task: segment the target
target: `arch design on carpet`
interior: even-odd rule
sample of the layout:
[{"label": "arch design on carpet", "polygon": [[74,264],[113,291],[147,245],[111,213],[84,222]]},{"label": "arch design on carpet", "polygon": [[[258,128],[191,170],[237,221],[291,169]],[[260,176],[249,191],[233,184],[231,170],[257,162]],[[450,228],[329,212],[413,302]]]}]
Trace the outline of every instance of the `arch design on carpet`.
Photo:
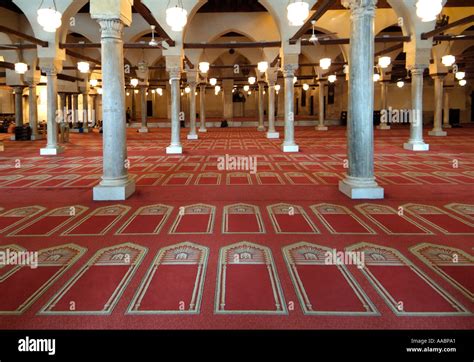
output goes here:
[{"label": "arch design on carpet", "polygon": [[142,175],[137,179],[136,184],[139,186],[154,186],[158,185],[161,180],[165,177],[165,175],[161,173],[154,173],[150,174],[146,174]]},{"label": "arch design on carpet", "polygon": [[320,232],[305,211],[303,207],[293,204],[281,203],[267,206],[267,210],[269,214],[274,229],[277,234],[319,234]]},{"label": "arch design on carpet", "polygon": [[222,234],[256,234],[265,233],[265,229],[259,206],[242,203],[224,206],[223,215]]},{"label": "arch design on carpet", "polygon": [[30,206],[12,209],[4,212],[0,214],[0,233],[3,233],[7,231],[37,215],[47,209],[39,205]]},{"label": "arch design on carpet", "polygon": [[460,173],[441,171],[436,171],[432,174],[442,177],[446,178],[450,180],[454,180],[455,182],[463,184],[470,184],[474,183],[474,178]]},{"label": "arch design on carpet", "polygon": [[284,185],[284,182],[278,173],[274,172],[259,172],[255,175],[259,185]]},{"label": "arch design on carpet", "polygon": [[218,275],[215,304],[215,314],[288,314],[285,301],[270,248],[246,241],[233,244],[220,248]]},{"label": "arch design on carpet", "polygon": [[190,242],[184,242],[160,249],[142,281],[128,309],[127,314],[199,314],[201,305],[209,251],[209,248]]},{"label": "arch design on carpet", "polygon": [[215,210],[215,206],[204,204],[193,204],[179,207],[178,215],[168,234],[211,234],[214,228]]},{"label": "arch design on carpet", "polygon": [[189,173],[177,173],[170,175],[162,184],[162,186],[184,186],[188,185],[191,181],[193,174]]},{"label": "arch design on carpet", "polygon": [[63,236],[81,236],[104,235],[119,221],[127,214],[131,207],[119,204],[96,208],[95,210],[68,229],[61,234]]},{"label": "arch design on carpet", "polygon": [[401,215],[392,207],[384,205],[369,203],[365,203],[354,206],[356,209],[368,219],[370,220],[385,232],[390,235],[418,235],[422,234],[429,235],[435,234],[420,224],[409,218],[403,214]]},{"label": "arch design on carpet", "polygon": [[231,172],[226,175],[226,184],[229,185],[252,185],[252,182],[250,174],[242,172]]},{"label": "arch design on carpet", "polygon": [[[37,268],[33,268],[29,265],[18,265],[11,267],[7,266],[5,272],[0,273],[0,293],[3,297],[0,301],[0,315],[21,315],[42,295],[71,267],[79,260],[86,250],[85,248],[72,244],[67,244],[39,250],[37,256]],[[4,252],[9,249],[18,252],[32,253],[17,245],[0,246],[0,250]]]},{"label": "arch design on carpet", "polygon": [[362,316],[379,315],[378,311],[356,280],[345,265],[333,265],[327,263],[328,255],[332,255],[334,250],[323,246],[306,242],[299,242],[282,248],[285,261],[302,309],[305,315],[333,315]]},{"label": "arch design on carpet", "polygon": [[463,250],[447,246],[428,243],[422,243],[410,248],[410,251],[422,261],[430,268],[450,283],[474,303],[474,290],[472,287],[472,273],[474,270],[474,257]]},{"label": "arch design on carpet", "polygon": [[198,174],[194,183],[196,185],[220,185],[221,181],[221,174],[214,172],[206,172],[204,173],[200,173]]},{"label": "arch design on carpet", "polygon": [[301,172],[285,172],[284,175],[288,181],[290,185],[311,185],[318,184],[318,183],[305,173]]},{"label": "arch design on carpet", "polygon": [[348,252],[363,253],[365,266],[361,271],[390,308],[398,316],[453,316],[472,315],[469,311],[459,302],[438,285],[422,271],[396,249],[369,243],[363,242],[344,248]]},{"label": "arch design on carpet", "polygon": [[159,234],[162,228],[168,219],[173,209],[172,206],[161,204],[154,204],[141,207],[135,211],[131,217],[114,233],[117,235],[150,235]]},{"label": "arch design on carpet", "polygon": [[72,205],[54,209],[27,223],[16,229],[7,235],[9,237],[33,237],[50,236],[60,229],[73,221],[78,217],[88,210],[88,207],[80,205]]},{"label": "arch design on carpet", "polygon": [[67,188],[72,187],[76,188],[79,187],[84,188],[91,187],[98,183],[101,178],[101,174],[93,174],[89,175],[86,175],[81,177],[81,178],[73,180],[63,185],[63,187]]},{"label": "arch design on carpet", "polygon": [[450,203],[452,204],[445,205],[444,207],[474,222],[474,205],[470,204]]},{"label": "arch design on carpet", "polygon": [[147,248],[131,243],[116,245],[98,250],[94,255],[79,271],[75,273],[47,303],[38,314],[57,315],[107,315],[111,314],[141,262],[147,252]]},{"label": "arch design on carpet", "polygon": [[358,216],[345,206],[326,203],[319,204],[313,205],[309,207],[319,219],[327,228],[331,234],[375,234],[377,233],[358,217]]},{"label": "arch design on carpet", "polygon": [[447,235],[474,235],[474,224],[460,218],[460,217],[451,214],[435,206],[411,203],[402,205],[404,210],[425,223]]}]

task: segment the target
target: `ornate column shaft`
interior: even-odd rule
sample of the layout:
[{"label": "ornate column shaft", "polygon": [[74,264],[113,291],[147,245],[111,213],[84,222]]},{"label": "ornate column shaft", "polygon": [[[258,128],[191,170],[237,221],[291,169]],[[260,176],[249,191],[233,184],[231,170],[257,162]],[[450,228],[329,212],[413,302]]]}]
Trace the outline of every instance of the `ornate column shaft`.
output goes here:
[{"label": "ornate column shaft", "polygon": [[348,120],[347,133],[349,167],[345,179],[339,182],[339,190],[352,199],[382,199],[385,191],[376,183],[374,175],[374,151],[373,128],[374,95],[373,72],[374,34],[374,20],[376,0],[344,0],[343,5],[351,11],[350,65],[348,86],[349,90]]},{"label": "ornate column shaft", "polygon": [[258,126],[257,130],[260,131],[265,131],[264,120],[264,82],[259,81],[261,82],[258,82]]},{"label": "ornate column shaft", "polygon": [[168,154],[182,154],[182,148],[180,140],[180,84],[181,70],[178,68],[170,68],[168,71],[170,76],[171,88],[171,141],[170,146],[167,147],[166,152]]},{"label": "ornate column shaft", "polygon": [[433,75],[434,81],[434,104],[435,109],[434,112],[434,122],[433,129],[429,133],[430,136],[445,136],[448,134],[442,130],[443,114],[442,116],[443,108],[443,93],[444,75]]},{"label": "ornate column shaft", "polygon": [[449,120],[449,91],[450,93],[449,89],[445,89],[444,92],[444,102],[443,121],[443,128],[448,129],[446,128],[451,128],[451,126]]},{"label": "ornate column shaft", "polygon": [[327,131],[328,127],[324,126],[325,100],[324,96],[325,90],[325,86],[326,82],[322,81],[318,81],[319,87],[318,86],[319,113],[319,124],[316,128],[316,130],[321,131]]},{"label": "ornate column shaft", "polygon": [[191,90],[189,96],[189,110],[190,128],[188,136],[187,134],[187,139],[190,140],[194,140],[198,139],[198,137],[196,127],[196,95],[197,83],[193,81],[189,82],[188,83]]},{"label": "ornate column shaft", "polygon": [[124,200],[135,192],[135,182],[129,177],[128,170],[126,139],[125,90],[123,46],[123,33],[124,23],[118,19],[99,19],[101,33],[102,86],[103,90],[102,102],[103,138],[103,175],[100,184],[93,189],[94,200]]},{"label": "ornate column shaft", "polygon": [[415,151],[429,151],[429,145],[424,142],[423,137],[423,77],[425,66],[416,66],[411,68],[412,88],[411,87],[412,95],[412,116],[410,120],[410,138],[404,145],[404,149]]},{"label": "ornate column shaft", "polygon": [[146,133],[148,132],[147,121],[147,95],[146,97],[147,87],[145,86],[140,86],[140,94],[141,114],[141,127],[139,130],[140,133]]},{"label": "ornate column shaft", "polygon": [[285,126],[284,135],[284,142],[282,148],[283,152],[299,152],[299,146],[295,143],[294,130],[294,85],[293,81],[294,77],[294,73],[298,66],[297,64],[288,64],[284,66],[283,72],[285,85],[284,93],[285,91],[285,111],[284,120]]},{"label": "ornate column shaft", "polygon": [[58,136],[57,111],[58,107],[57,100],[57,70],[54,65],[50,65],[42,68],[42,72],[46,73],[47,79],[47,143],[46,147],[40,150],[40,155],[56,155],[63,152],[65,150],[58,145]]},{"label": "ornate column shaft", "polygon": [[205,105],[205,100],[206,84],[201,84],[200,87],[200,113],[199,111],[200,119],[200,125],[199,132],[207,132],[206,125]]}]

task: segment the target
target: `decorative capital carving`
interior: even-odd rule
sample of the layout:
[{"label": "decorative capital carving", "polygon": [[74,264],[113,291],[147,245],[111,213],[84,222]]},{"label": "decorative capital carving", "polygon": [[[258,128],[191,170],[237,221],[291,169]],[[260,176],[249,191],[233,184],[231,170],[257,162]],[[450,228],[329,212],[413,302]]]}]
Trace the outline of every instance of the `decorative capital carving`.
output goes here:
[{"label": "decorative capital carving", "polygon": [[181,76],[181,69],[178,67],[174,67],[172,68],[168,68],[167,70],[169,74],[170,78],[170,81],[176,80],[180,80]]},{"label": "decorative capital carving", "polygon": [[297,69],[298,69],[298,65],[296,64],[285,64],[283,68],[283,74],[285,78],[294,77],[294,74]]},{"label": "decorative capital carving", "polygon": [[100,26],[101,33],[101,37],[102,39],[107,38],[117,39],[122,40],[123,34],[124,25],[123,22],[119,19],[99,19],[97,20]]},{"label": "decorative capital carving", "polygon": [[54,64],[50,64],[48,65],[42,65],[41,67],[42,73],[43,71],[46,75],[47,76],[56,76],[58,72],[57,68]]},{"label": "decorative capital carving", "polygon": [[367,15],[374,16],[377,0],[341,0],[341,4],[346,8],[351,10],[351,16],[360,16]]},{"label": "decorative capital carving", "polygon": [[424,65],[414,64],[416,65],[409,66],[408,69],[411,73],[413,75],[419,76],[419,75],[423,76],[424,72],[424,71],[427,67]]}]

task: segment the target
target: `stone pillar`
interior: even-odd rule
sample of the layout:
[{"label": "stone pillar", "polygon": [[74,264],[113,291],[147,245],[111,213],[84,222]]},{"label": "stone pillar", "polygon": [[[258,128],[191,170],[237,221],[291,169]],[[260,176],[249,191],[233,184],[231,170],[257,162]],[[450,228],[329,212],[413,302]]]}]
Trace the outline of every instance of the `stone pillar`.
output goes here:
[{"label": "stone pillar", "polygon": [[268,85],[268,131],[266,135],[268,139],[277,139],[279,138],[279,134],[276,130],[275,125],[275,81],[273,80],[269,80]]},{"label": "stone pillar", "polygon": [[146,133],[148,132],[147,121],[147,98],[146,94],[147,90],[146,86],[140,86],[140,94],[141,114],[141,127],[139,130],[140,133]]},{"label": "stone pillar", "polygon": [[259,81],[258,84],[258,126],[257,130],[260,131],[265,131],[264,120],[264,82]]},{"label": "stone pillar", "polygon": [[416,66],[411,68],[412,88],[411,87],[412,95],[412,116],[410,120],[410,138],[404,145],[404,149],[415,151],[429,151],[429,145],[424,142],[423,137],[423,75],[425,66]]},{"label": "stone pillar", "polygon": [[60,102],[59,107],[60,111],[57,120],[59,123],[60,142],[63,143],[67,142],[67,134],[66,136],[67,131],[66,130],[68,122],[68,112],[67,101],[68,97],[66,93],[61,92],[60,94],[59,92],[59,98]]},{"label": "stone pillar", "polygon": [[443,128],[447,129],[452,127],[451,126],[449,120],[449,94],[450,90],[448,89],[444,89],[444,97],[443,124]]},{"label": "stone pillar", "polygon": [[223,103],[224,107],[223,109],[224,111],[224,119],[228,121],[230,125],[233,120],[233,92],[232,94],[234,82],[232,79],[223,79],[222,82]]},{"label": "stone pillar", "polygon": [[88,133],[89,131],[89,97],[87,92],[83,92],[85,93],[82,93],[83,105],[83,133]]},{"label": "stone pillar", "polygon": [[328,127],[324,126],[325,110],[325,101],[324,97],[325,91],[325,84],[327,84],[323,81],[321,80],[317,83],[319,84],[318,91],[318,96],[319,104],[318,102],[319,108],[319,124],[316,128],[316,130],[321,131],[327,131]]},{"label": "stone pillar", "polygon": [[132,98],[131,117],[131,123],[135,122],[136,120],[136,95],[135,93],[136,89],[134,88],[132,88],[131,93]]},{"label": "stone pillar", "polygon": [[78,116],[79,109],[78,111],[79,104],[78,97],[79,96],[78,93],[74,93],[72,96],[72,101],[73,99],[72,106],[72,118],[73,128],[77,127],[79,121]]},{"label": "stone pillar", "polygon": [[188,83],[191,90],[191,91],[189,95],[189,113],[190,125],[189,134],[187,135],[187,139],[190,140],[194,140],[198,139],[198,136],[196,128],[196,93],[197,83],[194,81],[189,81]]},{"label": "stone pillar", "polygon": [[434,122],[433,129],[429,133],[430,136],[446,136],[448,133],[442,130],[443,115],[442,117],[443,103],[443,87],[444,75],[438,75],[433,75],[434,81],[434,104],[435,102]]},{"label": "stone pillar", "polygon": [[373,75],[374,31],[374,20],[376,0],[343,0],[343,5],[351,10],[351,35],[349,82],[349,97],[347,133],[348,151],[348,169],[345,179],[339,182],[339,190],[352,199],[382,199],[385,191],[376,183],[374,175],[374,151],[373,128],[374,92]]},{"label": "stone pillar", "polygon": [[200,113],[199,111],[200,117],[200,125],[199,132],[207,132],[206,125],[205,106],[205,100],[206,84],[201,84],[200,87]]},{"label": "stone pillar", "polygon": [[38,110],[36,88],[36,82],[29,82],[29,99],[28,97],[29,105],[29,119],[30,127],[32,130],[31,140],[39,140],[43,138],[38,132]]},{"label": "stone pillar", "polygon": [[98,17],[101,31],[101,43],[103,103],[103,175],[100,184],[93,189],[93,200],[125,200],[135,192],[135,183],[128,173],[126,137],[125,90],[123,44],[123,35],[124,23],[119,18],[109,18],[105,19]]},{"label": "stone pillar", "polygon": [[65,150],[58,145],[58,128],[56,116],[57,108],[58,108],[57,101],[57,70],[54,65],[50,65],[42,68],[43,72],[46,73],[47,79],[47,144],[45,148],[40,149],[40,155],[56,155],[61,153]]},{"label": "stone pillar", "polygon": [[[387,104],[388,82],[387,80],[383,80],[379,83],[381,84],[381,110],[386,110],[388,109]],[[391,130],[391,126],[384,122],[377,126],[377,129],[384,130]]]},{"label": "stone pillar", "polygon": [[285,91],[285,108],[284,121],[285,125],[284,130],[284,142],[282,148],[283,152],[299,152],[299,146],[295,143],[294,132],[294,86],[293,82],[295,70],[297,69],[298,65],[296,64],[285,64],[283,71],[285,86],[284,93]]},{"label": "stone pillar", "polygon": [[98,119],[97,116],[97,94],[92,94],[90,95],[91,99],[91,120],[93,125],[96,126],[97,124]]},{"label": "stone pillar", "polygon": [[182,146],[180,140],[180,78],[181,70],[178,68],[170,68],[169,70],[171,86],[171,141],[170,145],[166,149],[166,154],[182,154]]},{"label": "stone pillar", "polygon": [[[15,103],[15,126],[18,127],[22,127],[24,122],[23,113],[23,87],[21,86],[16,86],[15,88],[14,86],[14,91],[15,97],[14,95]],[[12,142],[16,139],[16,135],[14,133],[11,138]]]}]

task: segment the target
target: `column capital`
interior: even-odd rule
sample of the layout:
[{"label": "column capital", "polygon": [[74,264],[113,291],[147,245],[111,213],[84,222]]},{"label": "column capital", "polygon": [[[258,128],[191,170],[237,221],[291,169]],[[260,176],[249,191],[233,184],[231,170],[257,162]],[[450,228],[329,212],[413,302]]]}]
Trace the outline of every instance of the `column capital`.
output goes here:
[{"label": "column capital", "polygon": [[427,68],[425,65],[415,64],[417,65],[412,65],[406,68],[413,74],[411,75],[423,75],[426,68]]},{"label": "column capital", "polygon": [[14,92],[15,94],[19,94],[22,95],[23,93],[24,88],[25,88],[24,86],[16,85],[12,88],[14,88]]},{"label": "column capital", "polygon": [[107,18],[98,18],[96,19],[100,26],[101,38],[105,38],[118,39],[122,40],[124,25],[121,19]]},{"label": "column capital", "polygon": [[53,76],[57,75],[58,71],[58,68],[53,64],[46,64],[41,66],[41,70],[47,75],[45,76]]},{"label": "column capital", "polygon": [[437,74],[433,74],[429,75],[434,79],[437,79],[444,80],[444,79],[447,75],[447,73],[435,73]]},{"label": "column capital", "polygon": [[375,9],[377,2],[377,0],[341,0],[341,4],[346,8],[351,10],[352,15],[360,16],[363,15],[374,15]]},{"label": "column capital", "polygon": [[285,64],[282,70],[283,74],[285,78],[294,77],[295,72],[298,68],[298,64]]},{"label": "column capital", "polygon": [[167,69],[168,72],[170,77],[170,81],[175,80],[180,80],[181,78],[181,68],[177,67],[173,67]]}]

